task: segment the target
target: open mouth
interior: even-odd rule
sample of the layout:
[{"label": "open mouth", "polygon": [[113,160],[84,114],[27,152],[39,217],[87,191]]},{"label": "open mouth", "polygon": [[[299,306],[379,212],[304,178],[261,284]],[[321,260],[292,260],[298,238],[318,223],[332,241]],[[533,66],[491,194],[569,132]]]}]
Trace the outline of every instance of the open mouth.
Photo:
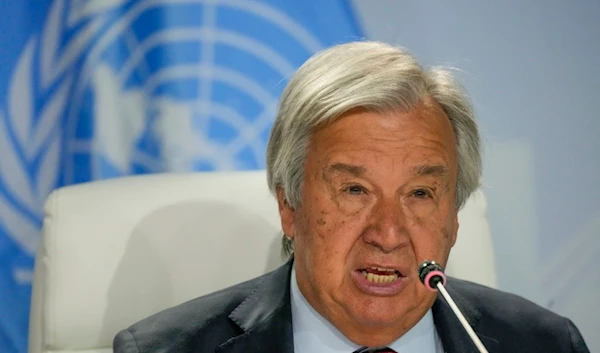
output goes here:
[{"label": "open mouth", "polygon": [[389,283],[396,281],[401,276],[400,272],[394,269],[388,268],[374,267],[365,268],[360,270],[362,274],[369,282],[374,283],[378,283],[382,284]]}]

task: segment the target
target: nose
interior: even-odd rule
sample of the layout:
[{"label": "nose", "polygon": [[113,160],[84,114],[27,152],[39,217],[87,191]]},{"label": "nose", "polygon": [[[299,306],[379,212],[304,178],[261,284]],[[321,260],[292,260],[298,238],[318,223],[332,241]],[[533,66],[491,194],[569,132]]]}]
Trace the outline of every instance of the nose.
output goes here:
[{"label": "nose", "polygon": [[410,244],[410,235],[408,225],[408,218],[402,206],[398,200],[390,199],[381,199],[374,207],[370,216],[369,225],[363,234],[363,240],[367,243],[380,249],[382,252],[389,253],[399,248],[406,246]]}]

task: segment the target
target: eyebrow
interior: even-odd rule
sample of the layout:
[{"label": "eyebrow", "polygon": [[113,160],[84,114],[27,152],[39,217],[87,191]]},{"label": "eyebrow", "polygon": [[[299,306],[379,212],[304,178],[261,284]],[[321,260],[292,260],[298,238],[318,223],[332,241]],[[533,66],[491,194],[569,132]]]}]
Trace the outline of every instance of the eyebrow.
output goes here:
[{"label": "eyebrow", "polygon": [[341,163],[335,163],[327,168],[328,173],[340,172],[350,174],[356,177],[358,177],[362,175],[366,172],[366,168],[361,166],[352,165]]},{"label": "eyebrow", "polygon": [[441,165],[420,165],[422,166],[418,166],[413,169],[413,174],[419,176],[429,176],[429,175],[441,177],[445,177],[449,175],[450,173],[449,169],[445,166]]},{"label": "eyebrow", "polygon": [[[418,176],[430,176],[445,177],[450,174],[450,170],[446,166],[442,165],[421,165],[416,167],[412,169],[412,174]],[[335,163],[327,168],[327,173],[334,173],[339,172],[349,174],[356,177],[360,177],[366,172],[366,168],[362,166],[359,166],[342,163]]]}]

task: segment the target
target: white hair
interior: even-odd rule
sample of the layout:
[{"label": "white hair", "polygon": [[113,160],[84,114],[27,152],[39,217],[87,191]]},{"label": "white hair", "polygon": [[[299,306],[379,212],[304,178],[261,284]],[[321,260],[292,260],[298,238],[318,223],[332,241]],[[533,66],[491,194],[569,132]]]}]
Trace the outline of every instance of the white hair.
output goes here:
[{"label": "white hair", "polygon": [[[401,48],[378,42],[361,41],[338,45],[316,54],[301,66],[286,87],[281,97],[278,112],[270,136],[267,148],[267,177],[270,190],[276,197],[278,188],[283,189],[285,200],[293,209],[300,206],[304,169],[311,132],[316,128],[337,118],[354,109],[381,112],[408,112],[414,109],[426,99],[432,99],[440,105],[451,122],[456,137],[458,166],[456,192],[456,207],[461,208],[473,191],[479,187],[482,168],[479,134],[469,97],[447,69],[439,67],[424,70],[413,55]],[[294,251],[292,241],[283,235],[283,252],[288,255]]]}]

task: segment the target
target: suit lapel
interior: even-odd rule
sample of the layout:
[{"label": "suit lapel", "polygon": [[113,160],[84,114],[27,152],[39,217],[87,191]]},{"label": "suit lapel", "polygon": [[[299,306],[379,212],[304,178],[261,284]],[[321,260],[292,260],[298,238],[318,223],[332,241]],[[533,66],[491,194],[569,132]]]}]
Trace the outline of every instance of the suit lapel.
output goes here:
[{"label": "suit lapel", "polygon": [[[455,353],[478,352],[478,350],[464,329],[456,316],[441,294],[437,294],[439,295],[432,308],[436,329],[441,340],[446,353]],[[478,326],[481,316],[480,311],[460,294],[452,283],[454,279],[449,278],[446,288],[449,293],[489,353],[498,352],[499,346],[499,342],[492,337],[487,336],[478,331]]]},{"label": "suit lapel", "polygon": [[289,282],[292,262],[291,261],[269,274],[264,276],[261,282],[253,292],[230,314],[229,318],[234,322],[245,332],[241,335],[234,337],[217,348],[216,352],[238,353],[259,352],[270,352],[293,353],[293,338]]}]

